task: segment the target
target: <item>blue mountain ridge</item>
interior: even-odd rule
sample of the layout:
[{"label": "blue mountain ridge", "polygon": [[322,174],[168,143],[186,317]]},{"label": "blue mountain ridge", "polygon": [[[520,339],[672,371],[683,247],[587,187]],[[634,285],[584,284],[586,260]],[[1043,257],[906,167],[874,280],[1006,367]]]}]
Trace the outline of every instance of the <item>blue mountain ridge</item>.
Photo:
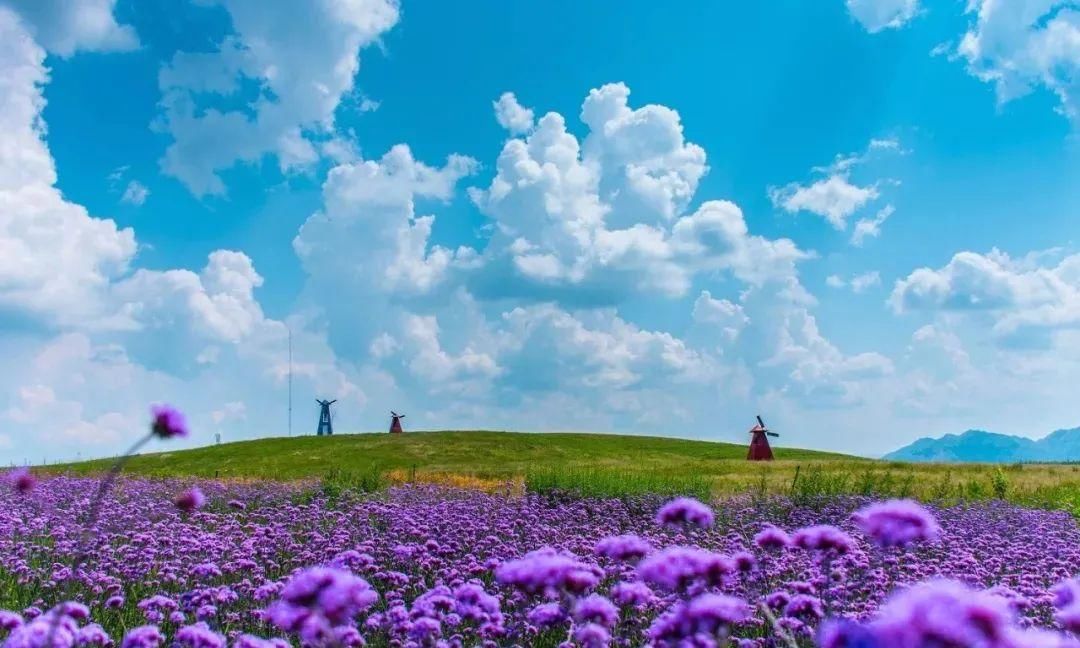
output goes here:
[{"label": "blue mountain ridge", "polygon": [[1000,463],[1023,462],[1057,462],[1080,461],[1080,427],[1058,430],[1038,440],[980,430],[969,430],[961,434],[947,434],[937,439],[925,437],[886,455],[882,458],[891,460],[921,462],[981,462]]}]

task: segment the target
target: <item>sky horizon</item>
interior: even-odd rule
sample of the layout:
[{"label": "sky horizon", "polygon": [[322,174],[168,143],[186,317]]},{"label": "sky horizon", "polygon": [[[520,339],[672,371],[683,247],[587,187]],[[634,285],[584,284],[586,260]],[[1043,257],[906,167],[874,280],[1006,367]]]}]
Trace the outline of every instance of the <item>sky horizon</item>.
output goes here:
[{"label": "sky horizon", "polygon": [[115,455],[147,430],[150,403],[170,402],[188,414],[195,445],[286,435],[290,334],[292,339],[293,434],[314,434],[320,398],[336,399],[336,431],[382,431],[396,409],[414,428],[624,432],[743,443],[757,413],[782,435],[779,444],[878,457],[920,438],[979,429],[1034,438],[1080,424],[1073,391],[1080,375],[1080,9],[1067,0],[842,0],[688,4],[677,11],[647,3],[550,3],[541,10],[516,3],[423,4],[392,0],[318,0],[308,3],[202,0],[161,5],[130,0],[0,1],[0,463]]}]

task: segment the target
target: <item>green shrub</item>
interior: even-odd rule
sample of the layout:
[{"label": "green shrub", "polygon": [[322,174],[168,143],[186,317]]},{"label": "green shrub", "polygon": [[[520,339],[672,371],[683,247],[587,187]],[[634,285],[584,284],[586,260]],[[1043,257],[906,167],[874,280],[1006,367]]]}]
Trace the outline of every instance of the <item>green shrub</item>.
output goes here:
[{"label": "green shrub", "polygon": [[1009,490],[1009,480],[1004,470],[999,466],[995,468],[991,478],[992,488],[995,498],[1001,500],[1005,500]]}]

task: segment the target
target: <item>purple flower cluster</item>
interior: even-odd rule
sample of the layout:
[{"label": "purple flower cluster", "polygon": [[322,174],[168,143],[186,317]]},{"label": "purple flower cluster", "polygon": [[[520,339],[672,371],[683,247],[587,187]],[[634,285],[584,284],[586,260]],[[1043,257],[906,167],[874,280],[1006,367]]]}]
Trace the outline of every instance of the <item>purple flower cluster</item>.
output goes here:
[{"label": "purple flower cluster", "polygon": [[188,436],[189,431],[186,418],[181,411],[171,406],[164,405],[156,405],[151,408],[152,421],[151,426],[151,433],[158,438],[167,439]]},{"label": "purple flower cluster", "polygon": [[1040,629],[1024,628],[1016,624],[1013,612],[1005,598],[986,591],[978,591],[954,580],[935,580],[918,584],[901,591],[887,601],[873,620],[865,624],[848,621],[832,621],[823,626],[818,642],[822,648],[843,648],[852,646],[910,648],[929,646],[951,646],[1001,648],[1080,648],[1080,639]]},{"label": "purple flower cluster", "polygon": [[10,471],[5,475],[5,479],[14,491],[20,494],[25,494],[33,490],[37,483],[37,480],[31,472],[26,468],[17,468]]},{"label": "purple flower cluster", "polygon": [[281,590],[279,600],[266,609],[266,616],[279,629],[299,637],[311,646],[332,643],[342,628],[347,628],[360,612],[366,611],[380,598],[367,581],[347,571],[335,568],[315,567],[303,571],[292,577]]},{"label": "purple flower cluster", "polygon": [[528,554],[521,558],[501,564],[496,571],[496,579],[500,584],[516,587],[531,594],[542,593],[549,596],[554,596],[561,592],[580,594],[588,591],[597,586],[604,572],[597,566],[583,562],[572,554],[559,552],[548,546]]},{"label": "purple flower cluster", "polygon": [[646,540],[634,534],[624,534],[616,536],[610,536],[601,540],[596,544],[595,551],[597,555],[606,557],[618,561],[630,561],[642,558],[653,550],[652,545]]},{"label": "purple flower cluster", "polygon": [[206,498],[202,491],[197,487],[191,487],[178,494],[174,499],[174,503],[177,508],[184,512],[191,512],[203,507],[206,502]]},{"label": "purple flower cluster", "polygon": [[714,513],[708,506],[692,498],[677,498],[663,505],[659,510],[656,516],[657,523],[663,526],[674,526],[691,525],[704,528],[712,527],[714,523]]},{"label": "purple flower cluster", "polygon": [[[1,647],[45,646],[51,631],[54,645],[209,648],[282,648],[287,645],[330,646],[710,646],[771,647],[783,645],[878,648],[890,646],[1076,646],[1080,632],[1080,531],[1069,515],[1004,505],[925,508],[910,502],[875,503],[861,498],[839,498],[810,507],[781,499],[724,501],[716,512],[697,501],[555,499],[409,486],[366,497],[328,499],[309,485],[120,479],[104,500],[89,532],[70,513],[84,507],[95,481],[46,476],[29,492],[0,487],[0,609]],[[176,492],[198,493],[193,507],[170,506]],[[52,607],[62,594],[82,602]],[[87,557],[75,570],[73,558],[84,550]]]},{"label": "purple flower cluster", "polygon": [[881,547],[907,546],[916,542],[933,542],[938,539],[941,529],[931,513],[916,502],[909,500],[892,500],[873,504],[858,511],[852,516],[860,530]]}]

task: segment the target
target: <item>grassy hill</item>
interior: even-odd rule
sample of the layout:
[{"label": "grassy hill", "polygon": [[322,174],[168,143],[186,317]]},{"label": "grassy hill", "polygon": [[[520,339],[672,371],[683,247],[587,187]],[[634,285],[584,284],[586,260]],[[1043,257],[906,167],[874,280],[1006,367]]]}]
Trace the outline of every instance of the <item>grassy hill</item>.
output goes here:
[{"label": "grassy hill", "polygon": [[[906,463],[897,461],[880,461],[808,450],[775,448],[776,462],[747,462],[745,445],[653,437],[568,433],[524,433],[481,431],[451,431],[447,432],[413,432],[392,436],[387,433],[262,439],[193,449],[143,454],[130,458],[124,473],[163,477],[261,478],[283,480],[315,479],[326,488],[373,488],[390,481],[425,481],[466,486],[502,488],[511,480],[537,491],[556,489],[606,496],[647,492],[704,496],[745,493],[777,494],[804,497],[857,494],[881,497],[917,497],[931,501],[1005,499],[1034,506],[1067,509],[1080,517],[1080,465]],[[108,468],[112,459],[50,466],[44,470],[80,474],[98,473]]]},{"label": "grassy hill", "polygon": [[[372,469],[467,474],[482,477],[512,477],[545,470],[604,469],[631,471],[649,470],[665,474],[711,474],[729,471],[734,459],[743,464],[747,450],[745,445],[653,437],[574,433],[526,433],[483,431],[451,431],[443,432],[411,432],[397,436],[386,433],[261,439],[186,450],[144,454],[131,458],[125,472],[157,476],[254,477],[285,480],[318,477],[332,471],[359,472]],[[789,461],[852,459],[843,455],[806,450],[774,448],[777,459]],[[112,460],[97,460],[59,466],[55,468],[82,473],[102,471]]]}]

